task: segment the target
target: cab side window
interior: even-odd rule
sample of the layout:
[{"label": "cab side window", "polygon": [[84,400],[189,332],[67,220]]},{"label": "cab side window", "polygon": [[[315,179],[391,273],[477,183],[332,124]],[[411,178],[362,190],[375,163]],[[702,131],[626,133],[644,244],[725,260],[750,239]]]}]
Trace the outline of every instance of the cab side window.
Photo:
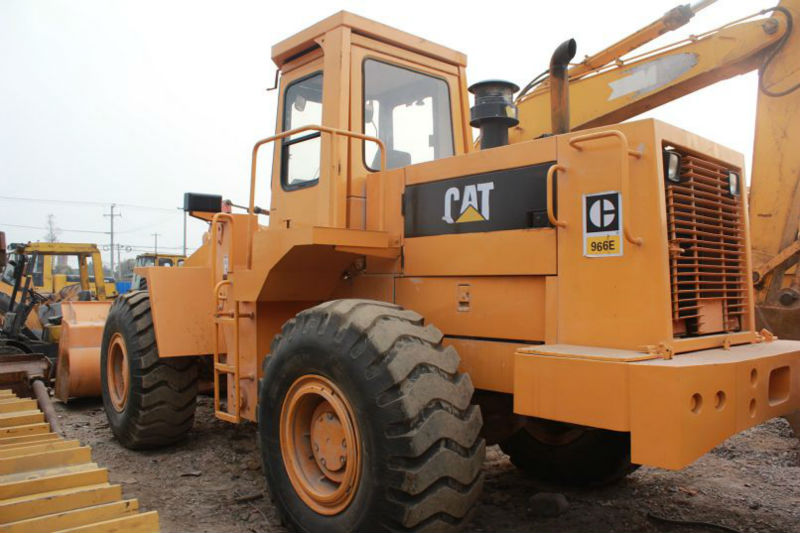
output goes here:
[{"label": "cab side window", "polygon": [[[318,182],[320,174],[321,134],[317,130],[299,133],[285,138],[281,141],[281,181],[283,188],[288,190],[311,186]],[[283,115],[283,132],[307,125],[319,125],[322,121],[322,73],[317,73],[290,83],[285,92]]]}]

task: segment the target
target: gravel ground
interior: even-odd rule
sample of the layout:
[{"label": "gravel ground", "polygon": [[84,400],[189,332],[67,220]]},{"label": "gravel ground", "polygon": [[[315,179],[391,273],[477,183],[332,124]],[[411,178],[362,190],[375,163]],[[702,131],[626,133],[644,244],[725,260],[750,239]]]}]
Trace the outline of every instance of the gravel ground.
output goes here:
[{"label": "gravel ground", "polygon": [[[511,465],[507,457],[496,447],[489,448],[485,464],[486,480],[483,498],[468,529],[472,531],[645,532],[718,532],[726,530],[710,526],[693,526],[659,522],[648,515],[716,524],[742,532],[800,532],[800,445],[783,419],[776,419],[733,437],[679,473],[643,467],[621,483],[606,489],[564,492],[570,507],[558,517],[540,517],[529,501],[539,489]],[[282,531],[276,513],[266,497],[257,448],[255,424],[246,423],[236,426],[214,419],[211,399],[201,396],[194,429],[185,443],[169,449],[135,453],[116,444],[99,400],[87,399],[56,405],[67,435],[92,446],[94,461],[110,469],[111,482],[122,483],[126,498],[138,498],[144,510],[159,510],[162,532],[247,532]]]}]

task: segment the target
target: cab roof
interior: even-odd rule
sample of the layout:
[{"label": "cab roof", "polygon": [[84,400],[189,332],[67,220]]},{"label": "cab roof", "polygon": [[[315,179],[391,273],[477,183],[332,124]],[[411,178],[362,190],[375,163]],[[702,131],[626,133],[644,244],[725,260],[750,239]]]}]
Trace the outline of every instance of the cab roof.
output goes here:
[{"label": "cab roof", "polygon": [[346,11],[341,11],[272,46],[272,59],[279,69],[287,62],[317,45],[316,40],[328,32],[339,27],[347,27],[354,33],[361,35],[458,66],[466,66],[466,55],[456,51],[407,33]]}]

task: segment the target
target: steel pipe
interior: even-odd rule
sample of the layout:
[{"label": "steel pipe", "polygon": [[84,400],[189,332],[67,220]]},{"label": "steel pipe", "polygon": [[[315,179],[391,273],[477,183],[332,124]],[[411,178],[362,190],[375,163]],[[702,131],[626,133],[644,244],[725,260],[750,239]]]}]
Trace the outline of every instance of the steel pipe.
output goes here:
[{"label": "steel pipe", "polygon": [[34,379],[31,384],[33,390],[37,400],[40,409],[43,413],[47,422],[50,424],[51,431],[57,434],[61,434],[62,432],[59,421],[49,394],[47,387],[41,379]]}]

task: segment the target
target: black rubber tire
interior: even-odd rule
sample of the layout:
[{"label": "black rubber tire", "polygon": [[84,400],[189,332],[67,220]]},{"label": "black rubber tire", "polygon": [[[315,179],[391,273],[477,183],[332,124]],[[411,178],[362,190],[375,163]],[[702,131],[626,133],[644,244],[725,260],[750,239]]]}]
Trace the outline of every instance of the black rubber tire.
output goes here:
[{"label": "black rubber tire", "polygon": [[[453,347],[442,348],[442,333],[433,326],[424,326],[422,316],[394,305],[370,300],[336,300],[308,309],[286,323],[272,344],[271,355],[267,357],[259,395],[259,441],[264,469],[272,498],[287,528],[302,532],[397,531],[458,531],[468,520],[482,489],[485,442],[480,435],[482,423],[480,409],[471,403],[473,388],[469,375],[458,372],[459,358]],[[363,447],[361,480],[350,505],[332,517],[316,513],[299,498],[289,480],[280,450],[279,427],[281,407],[288,389],[298,377],[316,373],[329,379],[339,387],[354,409]]]},{"label": "black rubber tire", "polygon": [[[104,408],[112,431],[122,445],[131,449],[150,449],[174,444],[185,437],[193,425],[198,383],[197,363],[194,357],[160,358],[157,350],[148,293],[141,291],[132,291],[117,297],[110,309],[103,333],[101,351],[101,385]],[[121,333],[127,350],[128,367],[130,376],[127,399],[122,411],[118,412],[113,406],[109,396],[107,375],[106,370],[109,344],[112,337],[117,332]]]},{"label": "black rubber tire", "polygon": [[[631,463],[629,433],[590,428],[578,429],[581,434],[566,444],[553,444],[544,442],[523,428],[500,445],[501,449],[510,456],[511,462],[519,469],[542,485],[565,488],[596,487],[612,484],[619,481],[639,467]],[[541,420],[541,424],[558,425],[555,423]]]}]

